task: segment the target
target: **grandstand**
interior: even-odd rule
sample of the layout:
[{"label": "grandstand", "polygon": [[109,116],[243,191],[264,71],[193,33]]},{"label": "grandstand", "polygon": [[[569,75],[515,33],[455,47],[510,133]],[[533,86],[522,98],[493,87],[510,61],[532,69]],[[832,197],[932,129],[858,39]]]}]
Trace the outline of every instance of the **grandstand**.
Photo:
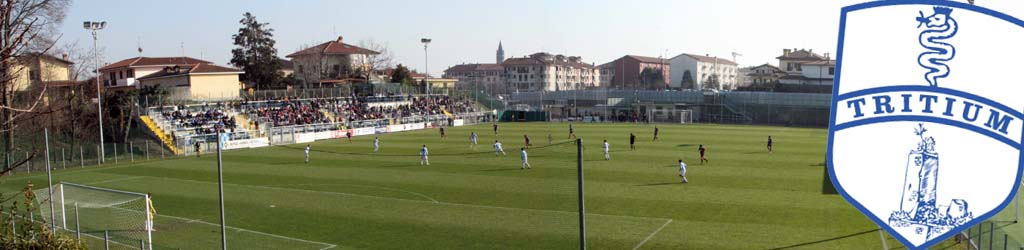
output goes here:
[{"label": "grandstand", "polygon": [[228,149],[254,147],[292,143],[300,143],[315,140],[341,137],[349,133],[356,136],[384,132],[394,132],[443,126],[460,126],[492,121],[495,116],[494,112],[485,112],[470,99],[445,95],[380,95],[361,97],[335,97],[294,99],[287,97],[189,105],[151,107],[139,118],[152,135],[176,154],[195,154],[195,145],[199,144],[201,149],[212,149],[215,145],[217,131],[224,134],[222,139]]}]

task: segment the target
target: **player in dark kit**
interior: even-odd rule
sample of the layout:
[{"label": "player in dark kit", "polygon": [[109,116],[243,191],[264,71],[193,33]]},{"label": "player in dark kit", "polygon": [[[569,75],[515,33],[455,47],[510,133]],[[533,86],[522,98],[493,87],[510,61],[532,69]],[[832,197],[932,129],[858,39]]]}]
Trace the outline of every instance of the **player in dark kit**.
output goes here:
[{"label": "player in dark kit", "polygon": [[701,165],[702,165],[707,162],[708,162],[708,160],[705,156],[706,150],[706,148],[701,144],[698,149],[700,155],[700,159]]},{"label": "player in dark kit", "polygon": [[443,141],[446,137],[446,134],[445,127],[443,126],[440,127],[440,132],[441,138]]},{"label": "player in dark kit", "polygon": [[630,149],[631,151],[635,150],[635,144],[636,136],[632,133],[630,133]]},{"label": "player in dark kit", "polygon": [[769,153],[772,153],[773,147],[773,141],[771,136],[768,136],[767,147]]},{"label": "player in dark kit", "polygon": [[346,133],[346,137],[347,137],[349,143],[352,143],[352,133],[351,131],[347,131]]},{"label": "player in dark kit", "polygon": [[493,125],[493,131],[496,136],[498,133],[498,125],[499,124],[495,123]]},{"label": "player in dark kit", "polygon": [[531,144],[530,139],[528,135],[524,134],[524,138],[525,144],[524,144],[525,146],[523,147],[528,148],[533,144]]},{"label": "player in dark kit", "polygon": [[574,134],[574,128],[572,123],[570,123],[569,126],[569,139],[576,138],[578,137]]},{"label": "player in dark kit", "polygon": [[653,141],[659,141],[659,129],[656,125],[654,129],[654,134],[652,142]]}]

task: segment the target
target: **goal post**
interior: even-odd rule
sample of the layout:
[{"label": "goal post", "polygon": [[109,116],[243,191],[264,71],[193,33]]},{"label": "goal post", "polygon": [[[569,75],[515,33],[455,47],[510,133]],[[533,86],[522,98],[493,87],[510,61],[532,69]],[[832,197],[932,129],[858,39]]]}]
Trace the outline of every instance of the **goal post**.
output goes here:
[{"label": "goal post", "polygon": [[686,124],[693,123],[692,114],[692,110],[681,110],[679,115],[681,124]]},{"label": "goal post", "polygon": [[[54,223],[58,228],[53,229],[79,233],[83,235],[100,238],[104,237],[104,233],[109,234],[111,241],[131,245],[138,245],[140,241],[144,241],[148,249],[152,249],[152,217],[148,194],[71,183],[61,182],[49,188],[53,190],[52,202],[54,206],[52,212],[49,206],[38,206],[42,215],[54,214]],[[36,201],[42,204],[51,201],[49,189],[34,190],[37,197]]]}]

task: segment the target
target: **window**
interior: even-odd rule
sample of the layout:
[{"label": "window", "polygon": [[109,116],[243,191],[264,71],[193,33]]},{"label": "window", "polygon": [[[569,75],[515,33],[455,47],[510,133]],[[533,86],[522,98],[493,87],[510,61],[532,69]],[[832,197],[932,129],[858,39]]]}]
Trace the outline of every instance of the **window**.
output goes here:
[{"label": "window", "polygon": [[133,69],[129,69],[127,72],[127,74],[129,78],[133,78],[134,76],[134,71]]},{"label": "window", "polygon": [[829,75],[834,75],[834,72],[835,68],[833,67],[829,67],[829,71],[828,69]]},{"label": "window", "polygon": [[114,79],[115,81],[117,76],[116,72],[110,72],[109,75],[109,79],[111,83],[111,85],[114,85]]},{"label": "window", "polygon": [[123,79],[124,77],[124,72],[122,71],[118,71],[118,79]]}]

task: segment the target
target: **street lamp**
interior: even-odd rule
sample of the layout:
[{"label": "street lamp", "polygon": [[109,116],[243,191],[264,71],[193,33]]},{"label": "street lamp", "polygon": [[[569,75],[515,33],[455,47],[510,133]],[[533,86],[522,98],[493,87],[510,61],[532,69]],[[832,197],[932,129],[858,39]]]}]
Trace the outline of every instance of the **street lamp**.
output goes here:
[{"label": "street lamp", "polygon": [[105,150],[103,150],[104,138],[103,134],[102,111],[102,104],[100,79],[101,75],[99,71],[100,66],[101,66],[97,43],[98,41],[98,36],[97,32],[105,28],[107,22],[103,21],[97,22],[86,21],[82,24],[84,28],[91,31],[92,36],[94,40],[94,54],[96,62],[96,73],[97,101],[98,113],[99,131],[100,153],[100,162],[102,162],[105,156]]},{"label": "street lamp", "polygon": [[[421,43],[423,43],[424,47],[424,54],[425,56],[424,61],[425,59],[424,74],[428,76],[429,76],[429,67],[428,69],[429,63],[427,53],[428,46],[432,39],[428,38],[421,38]],[[430,83],[426,81],[426,76],[424,81],[425,87],[427,94],[430,94]]]}]

